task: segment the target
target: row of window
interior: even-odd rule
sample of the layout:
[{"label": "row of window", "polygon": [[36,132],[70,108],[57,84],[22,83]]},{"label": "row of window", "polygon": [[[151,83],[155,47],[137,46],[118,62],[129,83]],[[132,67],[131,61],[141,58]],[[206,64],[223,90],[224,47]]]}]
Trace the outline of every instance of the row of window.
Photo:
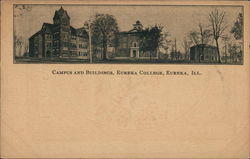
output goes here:
[{"label": "row of window", "polygon": [[[217,57],[215,56],[210,56],[206,55],[205,58],[205,60],[209,60],[209,59],[213,60],[217,60]],[[204,60],[204,56],[202,55],[200,56],[201,60]]]},{"label": "row of window", "polygon": [[86,43],[84,44],[79,44],[79,48],[87,48],[87,44]]},{"label": "row of window", "polygon": [[[128,43],[127,42],[124,42],[120,43],[120,46],[123,48],[127,48],[128,47]],[[139,47],[138,42],[133,42],[131,46],[132,47]]]},{"label": "row of window", "polygon": [[78,52],[78,56],[88,56],[88,54],[83,52]]},{"label": "row of window", "polygon": [[[72,35],[71,38],[71,40],[77,40],[77,37],[79,40],[80,41],[84,41],[84,38],[80,37],[78,37]],[[62,33],[62,38],[66,40],[68,39],[68,33],[64,32],[66,33]],[[59,39],[59,32],[55,32],[53,36],[54,39]],[[45,36],[47,40],[52,40],[52,35],[50,34],[46,34]]]},{"label": "row of window", "polygon": [[52,35],[48,34],[46,34],[45,37],[47,40],[52,40]]}]

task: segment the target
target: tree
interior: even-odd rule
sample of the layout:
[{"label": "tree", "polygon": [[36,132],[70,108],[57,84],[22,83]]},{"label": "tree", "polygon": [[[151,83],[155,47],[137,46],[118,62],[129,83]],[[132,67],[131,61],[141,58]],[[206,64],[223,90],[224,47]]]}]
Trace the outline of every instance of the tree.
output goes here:
[{"label": "tree", "polygon": [[243,38],[243,14],[241,13],[239,13],[238,17],[230,31],[234,36],[236,40],[239,40]]},{"label": "tree", "polygon": [[93,46],[97,47],[101,45],[103,51],[103,55],[102,59],[105,60],[106,60],[107,50],[107,45],[113,41],[115,37],[115,34],[119,31],[117,21],[113,15],[107,14],[101,14],[97,13],[94,17],[91,27],[92,31]]},{"label": "tree", "polygon": [[183,44],[182,45],[185,52],[185,59],[188,60],[189,60],[190,49],[192,41],[191,43],[191,41],[187,39],[187,38],[186,36],[183,40]]},{"label": "tree", "polygon": [[200,23],[199,24],[199,28],[200,40],[201,44],[208,44],[209,41],[211,37],[211,31],[205,27],[205,26]]},{"label": "tree", "polygon": [[22,36],[18,36],[14,30],[14,48],[15,56],[22,56],[22,51],[24,47],[24,40]]},{"label": "tree", "polygon": [[141,42],[140,46],[141,46],[142,51],[149,51],[150,53],[150,60],[151,58],[153,53],[157,53],[159,47],[162,46],[163,42],[163,36],[162,31],[163,27],[161,26],[156,25],[152,27],[148,27],[143,30],[140,35]]},{"label": "tree", "polygon": [[32,10],[32,6],[30,5],[16,4],[14,6],[15,11],[14,9],[14,17],[16,18],[17,17],[21,17],[26,14],[26,13],[31,11]]},{"label": "tree", "polygon": [[162,40],[160,48],[161,46],[166,52],[167,54],[172,43],[172,40],[170,38],[171,36],[169,32],[164,32],[162,36]]},{"label": "tree", "polygon": [[219,45],[219,38],[220,38],[227,27],[227,25],[225,23],[225,12],[221,12],[217,9],[213,10],[213,11],[209,13],[209,20],[210,24],[213,37],[213,39],[214,39],[216,43],[218,56],[219,60],[219,63],[221,63],[221,59]]},{"label": "tree", "polygon": [[188,36],[191,42],[195,45],[196,45],[200,44],[199,35],[200,34],[196,31],[193,31],[189,32]]},{"label": "tree", "polygon": [[[204,49],[204,45],[209,43],[209,42],[211,38],[211,31],[205,26],[201,23],[199,23],[198,26],[198,31],[193,31],[189,32],[188,37],[190,42],[194,44],[195,45],[203,44],[202,47],[201,55],[202,53],[203,55]],[[200,61],[200,54],[198,55],[199,57],[199,63]]]},{"label": "tree", "polygon": [[230,40],[229,36],[225,36],[227,35],[221,37],[224,44],[224,49],[225,49],[224,53],[225,63],[227,63],[227,59],[228,57],[227,53],[228,49],[228,43]]}]

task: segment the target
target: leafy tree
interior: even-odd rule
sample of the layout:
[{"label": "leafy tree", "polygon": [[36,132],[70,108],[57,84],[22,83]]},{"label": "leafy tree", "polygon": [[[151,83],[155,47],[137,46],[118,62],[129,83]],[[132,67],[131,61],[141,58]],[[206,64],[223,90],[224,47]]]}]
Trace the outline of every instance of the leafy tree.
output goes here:
[{"label": "leafy tree", "polygon": [[100,14],[98,12],[94,17],[91,26],[92,33],[93,45],[96,48],[94,49],[98,49],[98,47],[101,47],[103,52],[103,60],[106,60],[107,51],[107,47],[109,43],[112,43],[115,37],[115,34],[119,31],[117,21],[113,15],[107,14]]},{"label": "leafy tree", "polygon": [[156,25],[154,26],[145,28],[141,33],[140,36],[141,42],[140,46],[141,46],[142,51],[149,51],[150,53],[150,60],[151,58],[153,53],[157,53],[159,47],[162,46],[163,42],[163,36],[162,31],[163,27],[161,26]]},{"label": "leafy tree", "polygon": [[209,21],[211,26],[212,36],[213,34],[213,39],[214,39],[216,43],[218,56],[219,60],[219,63],[221,63],[221,59],[219,45],[219,38],[220,38],[227,27],[227,25],[225,23],[225,12],[221,12],[217,9],[213,10],[213,11],[209,13]]},{"label": "leafy tree", "polygon": [[236,40],[239,40],[243,38],[243,14],[241,13],[239,13],[238,17],[230,31],[234,36]]}]

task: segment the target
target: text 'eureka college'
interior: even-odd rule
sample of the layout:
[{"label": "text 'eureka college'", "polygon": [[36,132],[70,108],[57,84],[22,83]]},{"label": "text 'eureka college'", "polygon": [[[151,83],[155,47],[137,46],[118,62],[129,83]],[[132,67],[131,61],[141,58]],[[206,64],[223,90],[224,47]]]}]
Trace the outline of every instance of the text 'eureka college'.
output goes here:
[{"label": "text 'eureka college'", "polygon": [[[52,74],[55,75],[185,75],[189,75],[189,73],[185,71],[172,71],[168,70],[164,71],[147,71],[143,70],[135,71],[123,71],[125,70],[105,71],[90,70],[72,71],[66,71],[56,70],[52,70]],[[192,70],[191,75],[193,75],[194,70],[193,72]],[[198,74],[199,76],[199,73]]]}]

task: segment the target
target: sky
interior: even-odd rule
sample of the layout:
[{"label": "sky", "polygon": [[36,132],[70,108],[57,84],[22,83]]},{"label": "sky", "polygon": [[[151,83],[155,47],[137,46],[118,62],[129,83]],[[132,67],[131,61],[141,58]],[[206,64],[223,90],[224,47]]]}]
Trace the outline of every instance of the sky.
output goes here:
[{"label": "sky", "polygon": [[228,33],[237,18],[238,14],[243,12],[242,7],[238,6],[123,6],[97,6],[75,5],[29,5],[29,11],[20,9],[21,6],[14,8],[14,27],[16,35],[23,37],[25,39],[27,39],[35,33],[40,30],[44,22],[53,23],[53,17],[56,9],[57,11],[61,6],[67,11],[71,19],[70,23],[73,27],[78,28],[82,27],[85,21],[87,20],[96,13],[106,13],[114,15],[117,20],[119,27],[120,31],[127,31],[132,29],[132,25],[138,20],[140,20],[144,27],[157,24],[164,26],[164,30],[170,33],[172,39],[176,38],[177,42],[177,49],[182,50],[182,41],[189,31],[198,30],[198,23],[200,22],[205,25],[209,25],[208,16],[209,12],[216,8],[220,11],[226,11],[226,21],[229,27],[224,33]]}]

